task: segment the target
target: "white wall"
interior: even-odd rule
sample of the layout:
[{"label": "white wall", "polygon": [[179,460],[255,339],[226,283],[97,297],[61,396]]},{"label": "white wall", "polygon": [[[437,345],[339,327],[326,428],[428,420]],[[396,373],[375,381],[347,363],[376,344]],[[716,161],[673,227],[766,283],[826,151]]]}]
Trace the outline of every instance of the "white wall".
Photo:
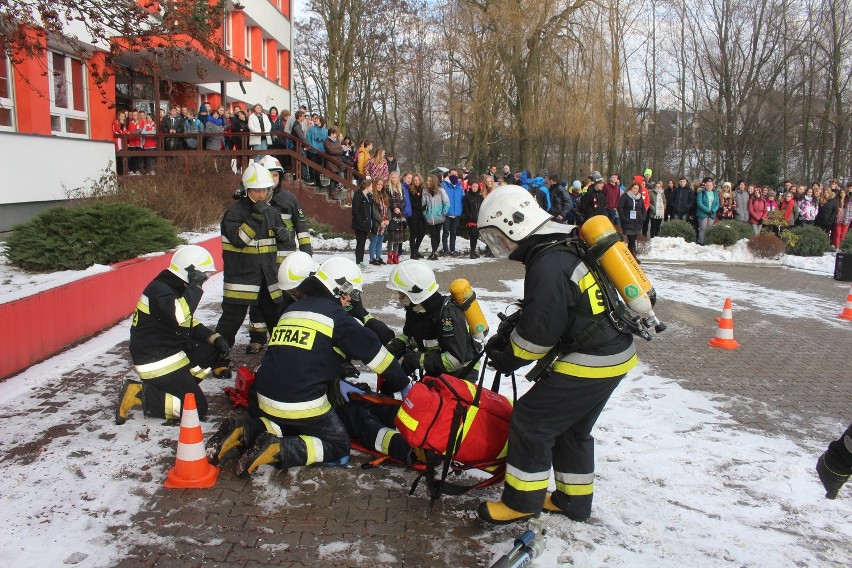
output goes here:
[{"label": "white wall", "polygon": [[[242,93],[238,82],[226,82],[226,88],[229,101],[233,98],[245,101],[251,105],[259,102],[266,109],[274,105],[281,111],[286,108],[295,111],[292,107],[292,96],[291,91],[285,89],[276,83],[257,73],[252,72],[251,80],[242,82],[247,94]],[[220,93],[220,83],[208,83],[199,85],[203,92]]]},{"label": "white wall", "polygon": [[290,21],[274,6],[267,0],[255,0],[246,2],[243,12],[249,23],[264,28],[265,32],[279,43],[292,51],[292,27]]},{"label": "white wall", "polygon": [[8,204],[62,200],[66,198],[63,184],[69,189],[88,186],[87,178],[96,178],[114,157],[114,143],[50,136],[43,136],[8,133],[0,133],[0,153],[3,163],[3,182],[0,186],[0,206]]}]

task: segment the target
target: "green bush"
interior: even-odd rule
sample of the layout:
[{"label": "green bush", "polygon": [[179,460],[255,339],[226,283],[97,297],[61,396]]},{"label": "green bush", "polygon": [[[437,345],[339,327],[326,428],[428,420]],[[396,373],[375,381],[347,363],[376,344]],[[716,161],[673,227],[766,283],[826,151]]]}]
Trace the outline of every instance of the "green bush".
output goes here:
[{"label": "green bush", "polygon": [[15,227],[7,242],[6,256],[10,263],[23,269],[35,271],[81,270],[95,264],[110,264],[153,252],[171,249],[181,243],[177,235],[178,229],[171,223],[147,209],[121,202],[100,202],[92,205],[69,208],[52,208],[26,223]]},{"label": "green bush", "polygon": [[705,230],[705,244],[710,244],[726,246],[730,246],[734,244],[739,240],[739,236],[735,229],[724,223],[717,223]]},{"label": "green bush", "polygon": [[[752,227],[749,223],[742,221],[728,219],[717,221],[713,227],[721,225],[731,228],[737,234],[737,241],[743,239],[748,239],[755,235],[754,234]],[[706,241],[706,232],[705,234],[705,243]]]},{"label": "green bush", "polygon": [[695,242],[696,238],[696,233],[692,225],[685,221],[679,220],[673,220],[663,224],[660,229],[658,236],[663,237],[682,237],[687,242]]},{"label": "green bush", "polygon": [[787,253],[792,255],[801,256],[821,256],[830,249],[830,245],[828,235],[820,229],[810,225],[804,225],[784,232],[792,234],[795,238],[787,243]]},{"label": "green bush", "polygon": [[847,253],[852,253],[852,233],[849,233],[844,239],[841,243],[840,247],[840,251]]},{"label": "green bush", "polygon": [[747,246],[750,252],[755,256],[759,258],[774,258],[783,253],[786,247],[783,241],[776,235],[768,233],[763,233],[751,237],[748,241]]}]

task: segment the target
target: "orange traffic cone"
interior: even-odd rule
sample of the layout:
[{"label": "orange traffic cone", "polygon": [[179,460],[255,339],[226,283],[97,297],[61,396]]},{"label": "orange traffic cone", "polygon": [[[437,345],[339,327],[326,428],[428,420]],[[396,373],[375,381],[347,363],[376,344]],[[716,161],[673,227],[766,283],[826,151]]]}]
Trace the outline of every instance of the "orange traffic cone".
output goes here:
[{"label": "orange traffic cone", "polygon": [[711,339],[708,345],[726,349],[736,349],[740,344],[733,339],[732,302],[730,298],[726,298],[722,314],[720,318],[715,319],[719,323],[715,337]]},{"label": "orange traffic cone", "polygon": [[850,289],[847,297],[844,309],[842,313],[838,315],[838,317],[844,319],[848,320],[852,320],[852,285],[850,285]]},{"label": "orange traffic cone", "polygon": [[184,400],[175,466],[169,470],[164,486],[168,488],[208,488],[215,485],[219,472],[219,468],[210,464],[206,452],[194,394],[187,393]]}]

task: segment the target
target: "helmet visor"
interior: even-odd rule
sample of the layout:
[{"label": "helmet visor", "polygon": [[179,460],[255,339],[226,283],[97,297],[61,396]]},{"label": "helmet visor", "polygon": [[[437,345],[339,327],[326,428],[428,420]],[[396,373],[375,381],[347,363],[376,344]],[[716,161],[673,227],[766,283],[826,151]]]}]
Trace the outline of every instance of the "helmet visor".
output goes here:
[{"label": "helmet visor", "polygon": [[508,258],[509,254],[517,248],[518,244],[512,241],[501,231],[495,227],[480,228],[479,235],[482,240],[496,257],[502,259]]}]

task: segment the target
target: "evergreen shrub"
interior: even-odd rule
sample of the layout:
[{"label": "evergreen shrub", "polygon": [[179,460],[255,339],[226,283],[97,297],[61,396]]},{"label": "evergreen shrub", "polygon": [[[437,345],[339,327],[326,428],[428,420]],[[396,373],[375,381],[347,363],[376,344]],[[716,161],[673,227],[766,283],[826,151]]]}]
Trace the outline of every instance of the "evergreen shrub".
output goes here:
[{"label": "evergreen shrub", "polygon": [[94,264],[108,264],[130,259],[149,253],[168,250],[180,244],[177,228],[170,222],[156,215],[153,211],[123,202],[100,202],[90,205],[69,208],[59,207],[48,210],[26,223],[16,226],[7,241],[6,257],[12,265],[31,271],[83,270]]},{"label": "evergreen shrub", "polygon": [[784,231],[796,237],[787,243],[787,253],[792,255],[801,256],[821,256],[830,249],[830,244],[828,235],[820,229],[811,225],[805,225]]},{"label": "evergreen shrub", "polygon": [[687,242],[695,242],[696,238],[696,232],[692,225],[685,221],[681,220],[672,220],[662,224],[658,236],[663,237],[682,237]]}]

